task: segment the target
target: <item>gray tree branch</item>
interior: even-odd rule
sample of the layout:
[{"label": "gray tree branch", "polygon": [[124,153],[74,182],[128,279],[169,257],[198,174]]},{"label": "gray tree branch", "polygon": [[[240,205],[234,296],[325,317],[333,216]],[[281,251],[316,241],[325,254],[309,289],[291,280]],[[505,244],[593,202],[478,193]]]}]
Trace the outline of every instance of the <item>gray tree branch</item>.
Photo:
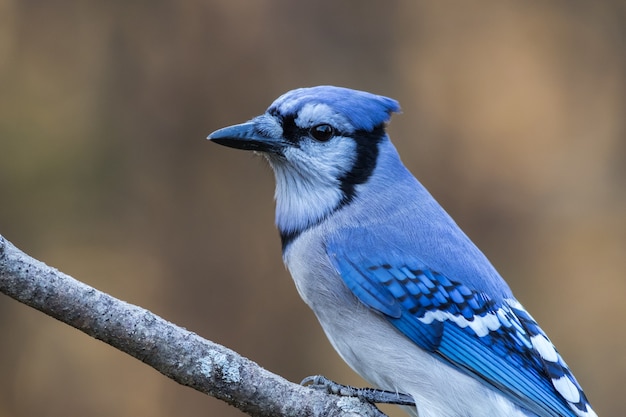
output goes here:
[{"label": "gray tree branch", "polygon": [[138,359],[175,381],[222,400],[253,416],[379,416],[384,415],[371,404],[361,402],[355,398],[339,397],[292,383],[264,369],[257,364],[229,349],[202,338],[192,332],[177,326],[142,308],[122,301],[95,289],[25,254],[0,235],[0,291],[16,300],[55,318]]}]

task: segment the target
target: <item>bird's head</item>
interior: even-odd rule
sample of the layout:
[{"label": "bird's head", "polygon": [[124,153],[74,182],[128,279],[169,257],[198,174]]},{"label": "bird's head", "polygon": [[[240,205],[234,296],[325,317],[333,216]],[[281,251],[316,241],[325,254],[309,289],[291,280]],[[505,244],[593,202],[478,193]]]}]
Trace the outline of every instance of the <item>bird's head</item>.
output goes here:
[{"label": "bird's head", "polygon": [[247,122],[217,130],[208,136],[208,140],[230,147],[258,152],[266,157],[275,173],[277,185],[275,198],[277,202],[276,221],[284,241],[320,222],[331,213],[352,201],[358,191],[358,186],[367,182],[376,167],[382,141],[388,141],[384,128],[391,114],[400,110],[398,103],[392,99],[360,91],[330,86],[294,89],[281,96],[261,115]]}]

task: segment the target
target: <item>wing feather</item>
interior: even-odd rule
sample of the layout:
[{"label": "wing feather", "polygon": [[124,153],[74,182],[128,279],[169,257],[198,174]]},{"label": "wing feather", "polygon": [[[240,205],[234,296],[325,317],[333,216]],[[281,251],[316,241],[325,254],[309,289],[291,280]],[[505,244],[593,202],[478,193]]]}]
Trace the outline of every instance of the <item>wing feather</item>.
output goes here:
[{"label": "wing feather", "polygon": [[[378,254],[368,257],[345,253],[341,248],[346,246],[330,243],[327,248],[328,255],[349,289],[366,305],[382,314],[399,330],[420,347],[456,368],[477,378],[502,392],[521,407],[546,416],[587,416],[587,402],[581,389],[552,345],[536,323],[515,299],[496,301],[483,292],[477,291],[431,269],[416,257],[403,258],[394,254],[389,261],[383,261],[384,255]],[[533,345],[533,338],[538,338],[544,354]]]}]

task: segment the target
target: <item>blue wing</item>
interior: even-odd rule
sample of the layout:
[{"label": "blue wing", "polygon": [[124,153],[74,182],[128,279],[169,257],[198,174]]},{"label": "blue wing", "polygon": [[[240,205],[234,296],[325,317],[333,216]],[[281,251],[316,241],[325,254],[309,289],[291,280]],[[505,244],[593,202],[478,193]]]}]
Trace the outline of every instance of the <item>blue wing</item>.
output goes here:
[{"label": "blue wing", "polygon": [[485,294],[432,270],[418,258],[380,253],[369,256],[343,250],[347,245],[330,242],[327,247],[328,255],[349,289],[365,304],[385,315],[390,322],[417,345],[457,368],[496,388],[521,407],[544,416],[594,416],[582,390],[561,358],[538,325],[515,299],[496,301]]}]

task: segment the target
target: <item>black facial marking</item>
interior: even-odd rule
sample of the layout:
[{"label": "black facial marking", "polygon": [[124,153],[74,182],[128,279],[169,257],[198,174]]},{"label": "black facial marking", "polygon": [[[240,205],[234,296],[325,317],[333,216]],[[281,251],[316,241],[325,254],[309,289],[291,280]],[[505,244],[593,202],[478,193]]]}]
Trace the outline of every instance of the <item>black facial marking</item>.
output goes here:
[{"label": "black facial marking", "polygon": [[[329,140],[335,136],[348,136],[329,124],[322,123],[315,126],[304,128],[298,126],[295,121],[297,115],[293,114],[281,114],[275,109],[269,109],[268,113],[279,120],[283,130],[283,138],[293,146],[298,147],[301,140],[305,137],[309,137],[314,139],[319,142],[324,142]],[[326,135],[325,137],[319,137],[318,132],[314,130],[323,126],[327,126]]]},{"label": "black facial marking", "polygon": [[[357,131],[350,135],[351,139],[356,142],[356,148],[357,158],[351,170],[339,178],[343,197],[339,204],[324,217],[319,219],[316,224],[310,224],[308,228],[320,223],[328,216],[350,203],[355,196],[355,187],[366,182],[370,177],[375,169],[379,152],[378,145],[385,135],[384,124],[380,124],[371,131]],[[302,230],[292,231],[287,232],[280,231],[283,252],[300,234],[307,229]],[[285,126],[293,122],[293,126],[297,131],[296,135],[301,135],[304,130],[297,127],[292,116],[291,121],[283,125],[284,132],[288,132]],[[348,135],[337,133],[343,136]],[[296,130],[290,130],[292,133]],[[298,139],[302,136],[296,136]]]},{"label": "black facial marking", "polygon": [[283,253],[289,245],[291,243],[305,230],[300,230],[298,231],[294,231],[286,232],[280,231],[281,244]]},{"label": "black facial marking", "polygon": [[308,135],[308,130],[298,127],[295,122],[296,116],[295,114],[280,114],[277,109],[273,108],[268,110],[269,114],[275,117],[279,120],[283,130],[283,138],[294,147],[298,147],[300,142],[301,138]]},{"label": "black facial marking", "polygon": [[301,137],[307,134],[307,131],[297,126],[295,122],[295,115],[283,115],[281,118],[281,123],[283,130],[283,138],[296,147],[300,141]]},{"label": "black facial marking", "polygon": [[339,178],[344,197],[337,209],[350,203],[353,199],[355,195],[355,187],[366,182],[370,177],[375,169],[379,152],[379,144],[385,134],[384,125],[382,124],[369,131],[357,131],[351,136],[356,143],[356,149],[357,157],[354,165],[351,170]]}]

